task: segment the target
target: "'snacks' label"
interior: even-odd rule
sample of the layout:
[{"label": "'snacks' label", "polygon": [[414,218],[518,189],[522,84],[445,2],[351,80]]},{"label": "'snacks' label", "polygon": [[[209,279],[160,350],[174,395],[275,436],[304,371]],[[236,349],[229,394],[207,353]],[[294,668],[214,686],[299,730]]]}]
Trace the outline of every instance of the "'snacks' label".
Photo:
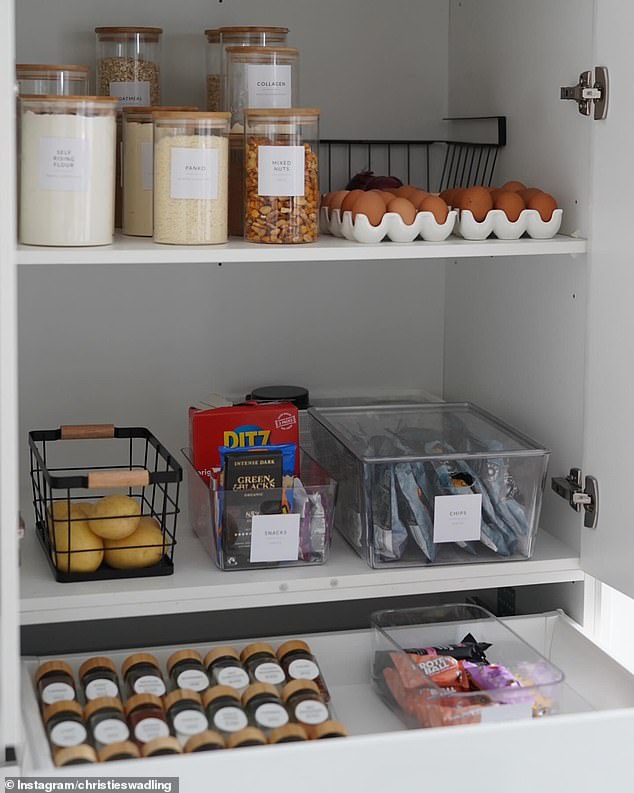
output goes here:
[{"label": "'snacks' label", "polygon": [[70,192],[86,192],[89,185],[88,165],[89,161],[89,142],[81,138],[44,137],[40,138],[39,182],[40,190]]},{"label": "'snacks' label", "polygon": [[150,105],[150,81],[126,81],[118,82],[110,81],[110,95],[118,98],[117,109],[127,106],[139,106],[146,107]]},{"label": "'snacks' label", "polygon": [[258,146],[258,195],[263,196],[290,197],[303,197],[305,193],[305,150],[303,146]]},{"label": "'snacks' label", "polygon": [[170,194],[172,199],[194,199],[213,200],[218,198],[219,164],[218,150],[214,149],[181,148],[176,147],[171,150],[171,186]]},{"label": "'snacks' label", "polygon": [[248,108],[290,108],[292,104],[292,77],[290,65],[267,65],[247,64],[247,76]]}]

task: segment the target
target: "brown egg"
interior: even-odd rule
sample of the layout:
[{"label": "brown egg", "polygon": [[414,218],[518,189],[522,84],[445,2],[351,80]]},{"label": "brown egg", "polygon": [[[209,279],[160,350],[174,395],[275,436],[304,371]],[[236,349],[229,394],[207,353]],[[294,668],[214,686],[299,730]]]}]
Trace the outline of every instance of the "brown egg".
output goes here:
[{"label": "brown egg", "polygon": [[406,225],[410,225],[414,222],[416,215],[416,209],[410,201],[401,197],[395,197],[387,206],[387,211],[399,214]]},{"label": "brown egg", "polygon": [[352,213],[353,221],[359,214],[367,216],[371,226],[378,226],[383,218],[386,210],[386,205],[381,196],[374,192],[368,191],[361,196],[355,201]]},{"label": "brown egg", "polygon": [[516,222],[519,218],[522,211],[526,208],[523,200],[517,192],[507,191],[498,191],[498,195],[494,198],[494,208],[504,212],[510,222]]},{"label": "brown egg", "polygon": [[466,210],[471,211],[476,222],[483,222],[488,213],[493,207],[493,201],[490,193],[486,188],[477,186],[465,190],[461,195],[459,201],[459,206],[461,210]]},{"label": "brown egg", "polygon": [[345,190],[341,190],[330,194],[331,196],[329,204],[329,208],[332,210],[336,209],[340,209],[343,201],[348,194],[349,191]]},{"label": "brown egg", "polygon": [[430,195],[427,191],[416,189],[408,196],[404,196],[416,207],[426,198]]},{"label": "brown egg", "polygon": [[443,199],[448,205],[452,205],[455,193],[457,192],[457,188],[451,188],[439,193],[439,197]]},{"label": "brown egg", "polygon": [[542,221],[548,222],[552,219],[553,213],[558,207],[556,200],[549,194],[540,192],[532,197],[527,204],[527,208],[537,210],[541,217]]},{"label": "brown egg", "polygon": [[518,192],[524,201],[527,206],[531,198],[536,195],[541,193],[542,191],[537,188],[528,188]]},{"label": "brown egg", "polygon": [[383,201],[385,206],[395,197],[394,194],[387,191],[372,189],[374,190],[368,191],[380,196]]},{"label": "brown egg", "polygon": [[509,192],[520,192],[527,189],[523,183],[519,181],[508,181],[500,188],[504,191]]},{"label": "brown egg", "polygon": [[403,198],[409,200],[412,195],[417,192],[418,188],[412,185],[404,185],[397,189],[395,196]]},{"label": "brown egg", "polygon": [[357,199],[365,194],[365,191],[361,190],[353,190],[348,192],[343,201],[340,208],[341,213],[352,210],[355,203]]},{"label": "brown egg", "polygon": [[494,203],[495,205],[495,202],[498,196],[506,192],[506,191],[500,188],[496,188],[491,190],[491,196]]},{"label": "brown egg", "polygon": [[321,200],[320,205],[323,209],[325,207],[327,208],[333,195],[333,193],[326,193],[321,196]]},{"label": "brown egg", "polygon": [[442,198],[434,196],[428,196],[420,202],[418,206],[418,211],[425,212],[432,212],[437,223],[442,225],[446,222],[449,210],[447,203]]}]

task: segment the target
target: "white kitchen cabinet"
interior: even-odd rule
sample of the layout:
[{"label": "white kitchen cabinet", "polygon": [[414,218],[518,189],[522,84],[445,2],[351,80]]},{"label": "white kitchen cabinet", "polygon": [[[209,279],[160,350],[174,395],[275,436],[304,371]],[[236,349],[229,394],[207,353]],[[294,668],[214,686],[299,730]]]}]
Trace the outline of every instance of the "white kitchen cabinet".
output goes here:
[{"label": "white kitchen cabinet", "polygon": [[[629,305],[634,279],[628,258],[627,232],[634,205],[629,184],[633,114],[627,99],[629,38],[634,10],[612,0],[392,0],[324,0],[311,4],[266,0],[218,4],[189,0],[177,7],[165,0],[131,11],[123,0],[60,0],[55,4],[6,0],[0,10],[0,131],[6,166],[0,200],[0,443],[0,564],[0,742],[17,750],[25,772],[48,773],[25,673],[19,688],[18,621],[30,625],[242,608],[267,608],[294,603],[335,603],[341,600],[584,580],[585,571],[632,595],[632,548],[627,485],[633,376],[628,359],[632,320]],[[30,518],[29,485],[23,460],[26,429],[97,420],[151,426],[172,450],[184,445],[186,403],[213,389],[232,391],[291,377],[317,392],[374,393],[423,388],[448,399],[470,399],[515,424],[553,448],[550,475],[563,475],[574,465],[599,479],[599,528],[583,530],[580,517],[550,492],[545,499],[536,558],[523,562],[414,570],[370,571],[340,541],[329,566],[296,572],[253,574],[247,587],[209,567],[189,537],[178,547],[174,579],[70,585],[54,584],[38,549],[27,540],[18,586],[15,522],[18,500]],[[302,54],[302,95],[322,110],[323,137],[442,137],[444,115],[508,115],[510,145],[501,153],[497,179],[526,178],[556,193],[565,209],[565,236],[546,243],[453,243],[443,246],[358,246],[330,239],[301,249],[260,249],[236,243],[215,250],[155,247],[147,242],[121,241],[111,248],[66,251],[15,247],[12,88],[14,10],[17,14],[16,54],[19,61],[93,62],[93,26],[131,21],[164,25],[171,38],[165,57],[166,101],[201,101],[203,28],[235,22],[287,23]],[[342,789],[383,790],[394,783],[444,785],[457,774],[473,791],[594,789],[607,778],[626,788],[634,703],[632,679],[561,616],[550,616],[541,637],[525,622],[530,640],[563,667],[573,688],[596,709],[528,723],[428,731],[396,731],[384,712],[350,717],[356,737],[315,745],[158,761],[139,766],[108,766],[111,772],[180,774],[182,791],[200,791],[203,778],[245,790],[252,785],[264,791]],[[608,120],[592,122],[558,99],[559,89],[599,63],[611,69],[611,97]],[[337,675],[343,647],[363,656],[361,634],[323,636],[323,657]],[[374,703],[358,666],[359,679],[343,682],[367,708]],[[239,319],[241,331],[232,339],[227,328]],[[16,716],[23,709],[25,731]]]}]

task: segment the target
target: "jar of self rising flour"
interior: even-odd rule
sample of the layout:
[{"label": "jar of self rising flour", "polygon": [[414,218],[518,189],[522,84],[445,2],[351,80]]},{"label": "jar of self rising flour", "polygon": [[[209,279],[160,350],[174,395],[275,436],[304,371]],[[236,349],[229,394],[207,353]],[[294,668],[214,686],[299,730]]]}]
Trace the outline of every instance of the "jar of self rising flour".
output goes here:
[{"label": "jar of self rising flour", "polygon": [[20,97],[21,120],[20,195],[20,242],[35,245],[66,246],[103,245],[112,243],[115,167],[116,99],[107,97],[27,96]]}]

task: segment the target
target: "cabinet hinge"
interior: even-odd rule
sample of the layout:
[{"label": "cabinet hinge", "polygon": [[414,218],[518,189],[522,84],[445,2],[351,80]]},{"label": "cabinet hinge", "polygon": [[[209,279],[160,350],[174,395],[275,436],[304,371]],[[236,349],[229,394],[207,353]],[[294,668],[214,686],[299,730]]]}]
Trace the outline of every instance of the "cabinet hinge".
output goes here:
[{"label": "cabinet hinge", "polygon": [[609,91],[609,76],[607,67],[595,67],[594,78],[591,70],[585,71],[580,74],[579,81],[575,86],[561,88],[561,99],[577,101],[580,114],[589,116],[593,113],[594,120],[601,120],[607,118]]},{"label": "cabinet hinge", "polygon": [[561,497],[567,500],[571,508],[578,512],[584,511],[584,527],[593,529],[597,527],[598,515],[598,481],[592,475],[584,478],[580,468],[571,468],[568,477],[552,477],[551,482],[552,490]]}]

